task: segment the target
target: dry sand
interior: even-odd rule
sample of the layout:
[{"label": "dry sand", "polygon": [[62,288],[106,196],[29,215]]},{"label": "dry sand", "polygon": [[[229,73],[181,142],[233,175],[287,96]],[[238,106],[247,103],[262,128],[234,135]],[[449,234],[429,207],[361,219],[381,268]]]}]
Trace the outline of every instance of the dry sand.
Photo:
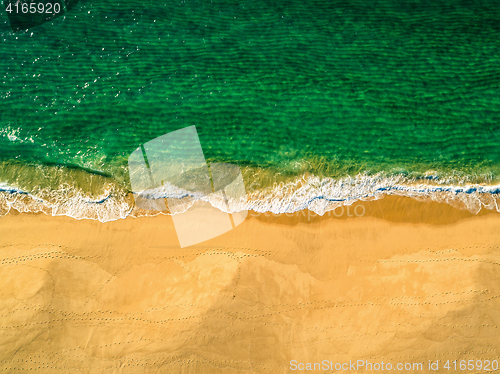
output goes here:
[{"label": "dry sand", "polygon": [[[10,214],[0,219],[0,372],[73,373],[291,373],[291,360],[303,363],[326,360],[336,363],[365,360],[375,363],[424,363],[422,371],[410,370],[405,372],[428,372],[428,362],[439,360],[440,372],[453,372],[442,367],[447,360],[498,359],[500,352],[500,213],[484,212],[476,216],[443,204],[418,202],[407,198],[388,197],[382,200],[362,203],[366,215],[362,217],[333,216],[307,218],[307,212],[279,217],[251,214],[242,224],[224,235],[192,247],[179,248],[171,217],[133,218],[107,223],[31,214]],[[327,370],[331,372],[375,372],[369,371]]]}]

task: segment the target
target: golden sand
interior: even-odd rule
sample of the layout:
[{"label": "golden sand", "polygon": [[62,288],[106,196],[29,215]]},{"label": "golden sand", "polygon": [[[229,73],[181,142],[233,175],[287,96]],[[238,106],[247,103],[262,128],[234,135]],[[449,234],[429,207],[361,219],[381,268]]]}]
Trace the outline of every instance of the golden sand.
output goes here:
[{"label": "golden sand", "polygon": [[[442,367],[448,361],[498,359],[500,350],[500,213],[485,212],[475,215],[442,204],[417,202],[408,198],[387,198],[378,201],[359,203],[358,214],[364,211],[363,217],[349,217],[348,213],[318,217],[304,211],[295,215],[267,216],[250,213],[246,220],[232,231],[204,243],[180,249],[170,216],[134,218],[105,223],[37,214],[10,214],[0,219],[0,372],[74,373],[293,373],[290,362],[307,364],[327,360],[333,364],[361,360],[377,363],[423,363],[423,371],[409,370],[404,372],[429,372],[427,363],[439,361],[439,372],[453,372]],[[364,370],[329,370],[324,372],[371,372]]]}]

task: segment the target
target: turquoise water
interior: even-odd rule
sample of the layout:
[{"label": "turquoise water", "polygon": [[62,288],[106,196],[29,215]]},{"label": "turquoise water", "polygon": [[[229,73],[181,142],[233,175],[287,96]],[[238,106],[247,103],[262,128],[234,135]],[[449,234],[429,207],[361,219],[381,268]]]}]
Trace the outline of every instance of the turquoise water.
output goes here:
[{"label": "turquoise water", "polygon": [[[0,16],[0,182],[4,191],[4,209],[50,209],[29,207],[26,195],[51,204],[74,204],[70,215],[83,208],[72,200],[77,194],[83,202],[98,201],[104,196],[119,202],[114,208],[126,215],[130,206],[124,197],[130,189],[127,165],[128,155],[141,144],[169,132],[195,124],[207,161],[235,163],[242,168],[247,190],[257,193],[253,199],[268,203],[251,205],[282,212],[275,189],[291,186],[288,191],[314,185],[292,205],[296,210],[319,198],[344,201],[392,190],[402,194],[439,194],[436,185],[454,195],[480,192],[497,196],[500,173],[500,2],[496,1],[390,1],[247,1],[104,2],[81,1],[64,16],[27,31],[12,33],[4,10]],[[455,188],[472,184],[480,189],[463,191]]]}]

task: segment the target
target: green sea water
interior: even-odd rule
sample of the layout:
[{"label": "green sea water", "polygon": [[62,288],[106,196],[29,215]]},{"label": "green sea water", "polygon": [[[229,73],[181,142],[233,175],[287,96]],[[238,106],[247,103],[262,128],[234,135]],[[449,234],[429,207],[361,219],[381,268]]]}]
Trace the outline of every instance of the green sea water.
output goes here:
[{"label": "green sea water", "polygon": [[472,183],[488,186],[498,185],[500,175],[500,2],[495,0],[381,1],[292,0],[194,1],[138,1],[102,2],[82,0],[67,14],[35,28],[14,33],[2,7],[0,33],[0,183],[47,199],[61,189],[81,188],[90,196],[99,196],[109,183],[117,185],[116,195],[130,190],[126,158],[141,144],[172,131],[195,125],[207,161],[233,163],[242,167],[247,187],[252,184],[252,175],[260,174],[268,185],[282,181],[291,181],[306,175],[334,180],[362,175],[452,185]]}]

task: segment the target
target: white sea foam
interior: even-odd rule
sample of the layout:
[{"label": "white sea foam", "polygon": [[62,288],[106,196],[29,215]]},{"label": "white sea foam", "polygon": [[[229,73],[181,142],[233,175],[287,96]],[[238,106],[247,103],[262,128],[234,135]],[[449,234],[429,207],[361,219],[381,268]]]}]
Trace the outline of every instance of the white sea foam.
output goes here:
[{"label": "white sea foam", "polygon": [[41,212],[55,216],[68,216],[77,219],[94,219],[103,222],[115,220],[126,217],[131,213],[133,206],[125,194],[118,194],[112,190],[103,191],[103,195],[91,198],[75,189],[68,186],[62,186],[57,190],[40,190],[35,193],[29,193],[16,188],[9,187],[5,185],[0,185],[0,215],[5,215],[12,209],[22,212],[32,212],[37,213]]},{"label": "white sea foam", "polygon": [[180,199],[186,201],[186,207],[198,200],[206,201],[223,211],[230,213],[247,210],[253,210],[261,213],[270,212],[274,214],[291,213],[306,209],[321,215],[340,206],[349,205],[357,201],[366,201],[380,199],[387,195],[405,196],[420,200],[430,200],[449,204],[461,209],[466,209],[473,213],[478,213],[482,208],[500,212],[500,185],[472,184],[465,182],[453,185],[437,180],[420,181],[409,179],[401,175],[390,177],[380,175],[360,175],[338,179],[303,176],[291,182],[283,183],[270,187],[248,191],[245,197],[238,199],[229,199],[227,206],[224,197],[220,194],[207,195],[189,192],[170,185],[140,192],[141,197],[151,202],[151,209],[139,209],[134,206],[134,201],[126,191],[111,185],[98,196],[89,196],[68,185],[61,186],[58,190],[41,190],[32,193],[0,183],[0,215],[5,215],[12,209],[22,212],[43,212],[54,216],[63,215],[79,219],[93,219],[103,222],[121,219],[131,216],[169,214],[167,210],[161,211],[156,208],[160,199]]},{"label": "white sea foam", "polygon": [[33,136],[23,138],[20,133],[20,130],[16,128],[11,128],[9,125],[9,127],[1,129],[0,130],[0,136],[4,136],[12,142],[27,143],[25,142],[34,143],[34,141]]}]

